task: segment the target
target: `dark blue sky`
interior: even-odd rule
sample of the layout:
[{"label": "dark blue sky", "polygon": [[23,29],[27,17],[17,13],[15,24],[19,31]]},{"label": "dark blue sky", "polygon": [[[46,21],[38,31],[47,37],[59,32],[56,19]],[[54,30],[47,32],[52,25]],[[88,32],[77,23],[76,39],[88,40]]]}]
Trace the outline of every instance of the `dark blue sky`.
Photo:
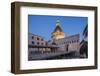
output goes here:
[{"label": "dark blue sky", "polygon": [[28,15],[28,28],[29,32],[43,37],[45,40],[49,40],[51,38],[51,34],[54,30],[56,26],[56,22],[58,18],[60,21],[60,25],[62,29],[66,36],[68,36],[76,34],[80,34],[81,40],[82,38],[82,33],[84,28],[88,22],[88,18],[86,17],[77,17],[71,16],[73,17],[69,16],[51,16],[37,15]]}]

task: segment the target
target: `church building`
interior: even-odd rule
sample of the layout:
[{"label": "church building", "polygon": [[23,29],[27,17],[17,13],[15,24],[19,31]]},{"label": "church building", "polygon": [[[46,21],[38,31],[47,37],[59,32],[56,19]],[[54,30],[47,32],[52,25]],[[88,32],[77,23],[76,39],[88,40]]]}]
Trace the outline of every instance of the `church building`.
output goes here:
[{"label": "church building", "polygon": [[[57,49],[61,51],[65,51],[69,52],[74,51],[79,52],[79,50],[80,38],[79,34],[77,34],[69,36],[65,36],[65,34],[62,29],[60,23],[60,22],[58,19],[56,22],[56,26],[54,30],[51,34],[51,44],[52,42],[55,43],[59,48]],[[67,29],[66,28],[66,30],[67,30]]]}]

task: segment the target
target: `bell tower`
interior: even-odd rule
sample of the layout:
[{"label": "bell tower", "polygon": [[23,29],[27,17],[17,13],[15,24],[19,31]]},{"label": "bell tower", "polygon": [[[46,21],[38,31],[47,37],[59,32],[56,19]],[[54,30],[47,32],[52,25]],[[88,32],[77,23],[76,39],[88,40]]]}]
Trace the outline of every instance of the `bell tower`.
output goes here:
[{"label": "bell tower", "polygon": [[57,40],[65,37],[65,35],[60,26],[60,21],[58,19],[56,22],[56,27],[52,33],[52,38],[53,40]]}]

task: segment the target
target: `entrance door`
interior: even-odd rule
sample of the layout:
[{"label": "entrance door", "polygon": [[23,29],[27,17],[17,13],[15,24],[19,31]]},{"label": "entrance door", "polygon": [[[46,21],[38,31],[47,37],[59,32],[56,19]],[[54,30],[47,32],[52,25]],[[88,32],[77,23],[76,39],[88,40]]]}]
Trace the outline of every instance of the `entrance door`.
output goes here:
[{"label": "entrance door", "polygon": [[67,43],[66,48],[67,53],[68,51],[69,45]]}]

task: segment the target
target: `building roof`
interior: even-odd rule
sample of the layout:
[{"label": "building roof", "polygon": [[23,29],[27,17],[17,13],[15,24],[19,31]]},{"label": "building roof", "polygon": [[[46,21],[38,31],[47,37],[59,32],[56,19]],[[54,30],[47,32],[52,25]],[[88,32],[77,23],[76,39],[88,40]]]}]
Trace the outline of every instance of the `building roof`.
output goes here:
[{"label": "building roof", "polygon": [[44,39],[44,37],[34,34],[29,32],[28,34],[32,34],[31,35],[39,37]]}]

